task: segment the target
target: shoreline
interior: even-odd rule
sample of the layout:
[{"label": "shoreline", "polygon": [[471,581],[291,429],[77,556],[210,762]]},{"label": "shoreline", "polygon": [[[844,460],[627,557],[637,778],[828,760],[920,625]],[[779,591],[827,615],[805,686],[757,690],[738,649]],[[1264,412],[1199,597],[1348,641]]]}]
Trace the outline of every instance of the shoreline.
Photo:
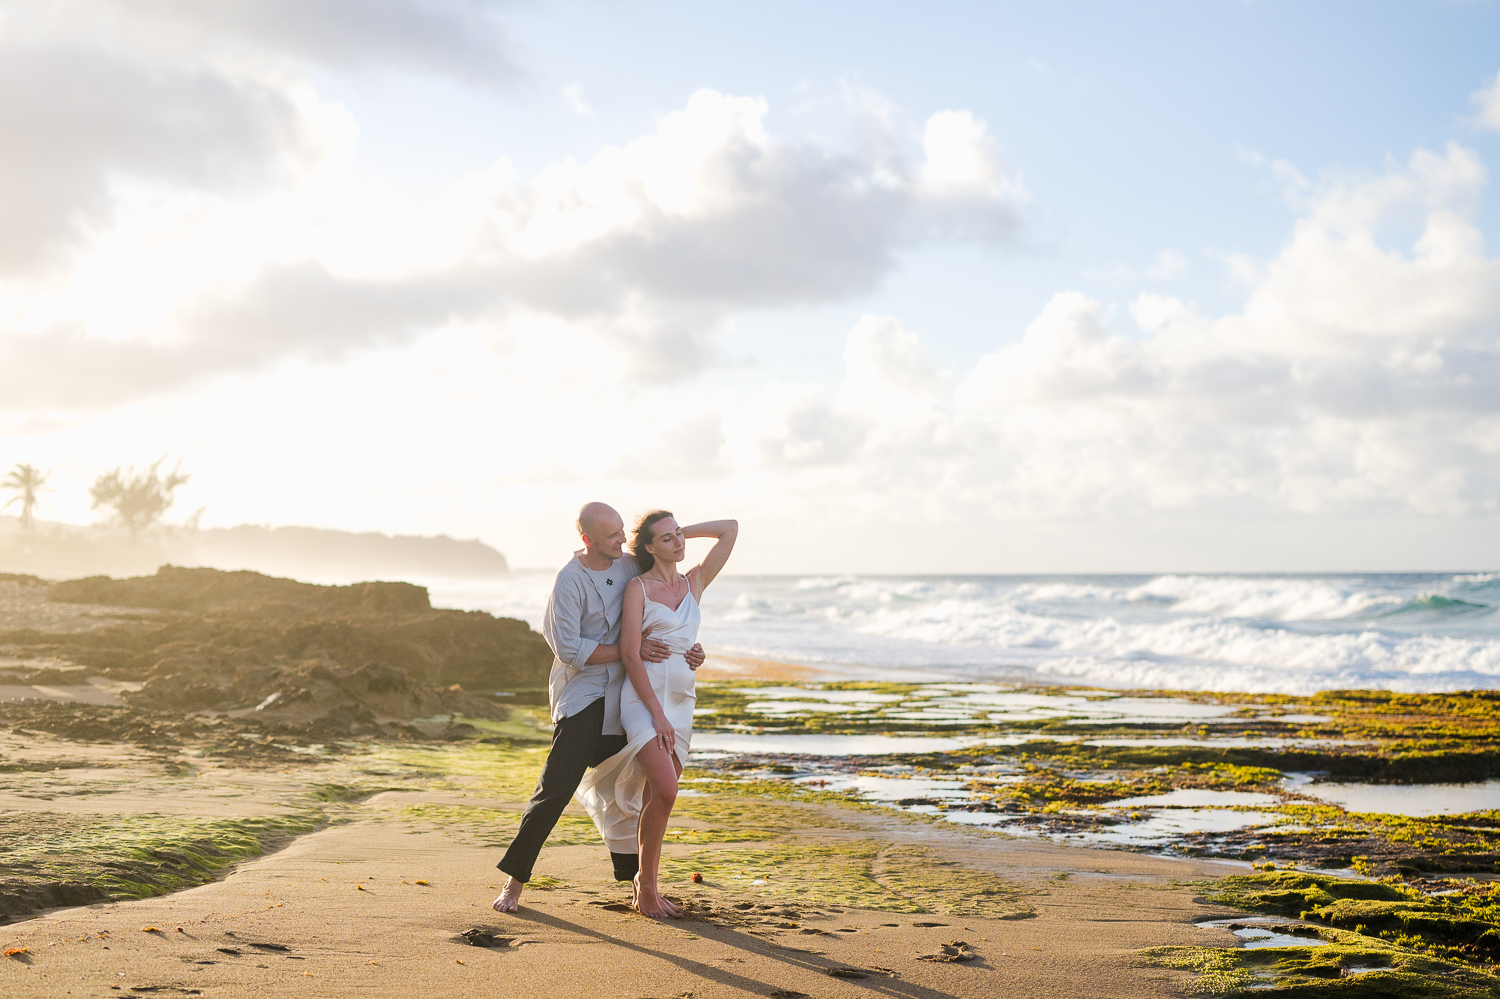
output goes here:
[{"label": "shoreline", "polygon": [[[846,995],[891,972],[915,994],[992,995],[1015,975],[1041,990],[1070,995],[1125,978],[1140,996],[1275,983],[1313,989],[1356,974],[1363,988],[1417,988],[1430,995],[1488,995],[1496,980],[1500,802],[1448,816],[1357,809],[1358,794],[1436,780],[1500,778],[1500,694],[1333,691],[1309,696],[1153,691],[963,682],[860,682],[776,660],[718,657],[698,689],[699,748],[686,769],[663,868],[669,890],[700,901],[692,923],[654,924],[621,910],[592,824],[572,806],[549,841],[532,898],[541,922],[509,938],[495,981],[550,947],[549,963],[585,980],[584,948],[635,942],[603,960],[665,984],[691,964],[690,983],[665,994]],[[524,624],[430,607],[424,592],[398,583],[323,588],[252,575],[167,570],[139,581],[81,580],[44,593],[31,583],[0,648],[11,685],[45,697],[0,701],[0,907],[7,979],[93,982],[112,959],[168,992],[213,982],[240,991],[299,956],[344,979],[316,994],[405,994],[470,938],[504,932],[488,910],[494,865],[534,784],[551,732]],[[264,935],[281,925],[308,953],[252,963],[196,953],[185,941],[198,925],[229,950],[226,911]],[[438,908],[402,901],[410,954],[367,903],[401,881]],[[1270,968],[1239,936],[1255,920],[1272,920],[1288,943]],[[93,951],[65,935],[118,918],[156,928],[92,939]],[[1070,941],[1052,964],[1014,953],[1045,923],[1051,941]],[[718,958],[764,969],[756,988],[692,953],[711,940]],[[366,961],[407,968],[382,985],[345,960],[379,937]],[[271,873],[270,908],[246,908],[266,872],[290,872],[294,895]],[[413,843],[442,880],[400,872]],[[376,866],[329,895],[330,869]],[[306,898],[324,899],[349,925],[319,923]],[[1099,931],[1128,926],[1130,947],[1100,948]],[[1342,781],[1349,805],[1318,799],[1319,788]],[[506,674],[484,665],[485,648],[503,652]],[[1094,979],[1069,977],[1080,960]]]},{"label": "shoreline", "polygon": [[[811,995],[857,995],[858,976],[961,996],[1008,994],[1008,988],[1069,986],[1073,995],[1109,995],[1124,975],[1137,995],[1168,995],[1163,985],[1186,975],[1133,968],[1126,956],[1133,947],[1228,938],[1192,928],[1191,921],[1228,911],[1195,902],[1182,877],[1212,875],[1220,865],[951,834],[934,838],[923,824],[902,816],[756,799],[737,800],[738,818],[685,809],[681,829],[698,829],[697,842],[668,842],[667,865],[707,871],[703,885],[669,874],[670,892],[691,904],[691,919],[657,923],[618,910],[629,894],[609,880],[607,859],[590,825],[572,807],[543,855],[519,920],[486,910],[498,886],[496,813],[515,814],[520,802],[492,779],[448,772],[447,789],[387,791],[342,807],[340,819],[265,856],[242,861],[222,880],[156,897],[62,909],[0,927],[5,949],[26,951],[0,964],[5,995],[51,996],[63,985],[215,991],[270,987],[321,995],[404,995],[432,980],[451,985],[541,980],[583,983],[604,966],[617,984],[596,983],[593,994],[631,996],[643,994],[760,995],[796,991]],[[1133,930],[1101,947],[1097,931],[1100,912],[1126,917]],[[473,947],[460,934],[475,929],[505,938],[502,947]],[[817,860],[807,870],[773,857],[791,846]],[[1153,910],[1144,916],[1130,899],[1149,886]],[[937,961],[958,940],[971,960]],[[948,882],[979,888],[959,899]],[[913,879],[948,878],[925,889]],[[776,884],[785,882],[793,894],[778,898]],[[1098,987],[1074,976],[1085,967]],[[741,869],[766,877],[736,879]]]}]

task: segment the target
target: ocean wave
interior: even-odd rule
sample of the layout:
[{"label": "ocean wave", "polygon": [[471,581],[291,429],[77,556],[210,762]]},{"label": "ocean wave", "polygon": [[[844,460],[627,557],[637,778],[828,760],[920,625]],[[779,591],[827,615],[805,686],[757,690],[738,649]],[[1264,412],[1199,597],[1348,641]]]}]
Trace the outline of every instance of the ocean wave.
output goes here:
[{"label": "ocean wave", "polygon": [[[882,577],[833,574],[785,578],[725,577],[705,594],[703,642],[712,651],[823,665],[862,679],[931,676],[1148,687],[1305,693],[1321,689],[1370,687],[1412,691],[1500,687],[1500,574],[1459,575],[1267,576],[1200,575],[1033,577]],[[487,597],[472,588],[433,595],[461,597],[463,606],[516,616],[538,624],[551,574],[495,584]]]},{"label": "ocean wave", "polygon": [[1237,618],[1253,618],[1284,621],[1342,620],[1361,616],[1399,603],[1400,598],[1392,594],[1350,584],[1343,585],[1320,579],[1181,576],[1163,576],[1152,580],[1136,591],[1142,596],[1172,599],[1175,612]]},{"label": "ocean wave", "polygon": [[1425,594],[1408,602],[1393,610],[1385,612],[1383,616],[1390,617],[1414,615],[1448,615],[1452,616],[1473,614],[1483,612],[1492,612],[1495,608],[1489,604],[1432,594]]}]

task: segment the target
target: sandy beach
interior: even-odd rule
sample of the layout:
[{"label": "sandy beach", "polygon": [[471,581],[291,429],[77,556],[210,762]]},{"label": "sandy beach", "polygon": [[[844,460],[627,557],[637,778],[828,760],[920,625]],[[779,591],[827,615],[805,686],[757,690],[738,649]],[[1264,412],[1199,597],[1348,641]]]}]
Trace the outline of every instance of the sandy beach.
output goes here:
[{"label": "sandy beach", "polygon": [[[1190,921],[1218,912],[1180,882],[1223,873],[1226,866],[938,832],[923,824],[886,816],[838,816],[844,829],[796,828],[779,841],[803,848],[875,839],[888,847],[921,846],[936,864],[1005,883],[1019,919],[909,912],[826,904],[816,890],[779,899],[740,884],[679,879],[668,890],[691,907],[688,919],[656,923],[627,910],[628,892],[608,878],[607,858],[599,845],[549,847],[537,869],[540,888],[527,891],[521,913],[503,917],[487,908],[497,888],[496,850],[447,829],[418,828],[400,816],[409,804],[514,809],[517,801],[389,791],[354,807],[347,822],[299,837],[281,850],[240,865],[221,881],[156,898],[63,909],[0,929],[5,949],[26,951],[0,963],[0,992],[8,996],[159,994],[318,996],[458,995],[493,989],[538,989],[546,994],[620,997],[817,996],[1167,996],[1179,994],[1185,973],[1141,966],[1131,955],[1145,946],[1232,943],[1229,932],[1195,929]],[[493,934],[489,946],[474,946],[463,933]],[[670,846],[669,856],[686,857],[702,847]]]},{"label": "sandy beach", "polygon": [[[9,630],[0,639],[0,995],[411,996],[499,989],[640,999],[728,996],[1180,996],[1272,987],[1304,995],[1492,996],[1496,990],[1495,863],[1500,856],[1495,705],[1487,692],[1421,696],[1350,690],[1307,697],[1133,692],[955,683],[844,682],[784,661],[728,657],[698,687],[701,724],[667,836],[662,868],[664,891],[687,906],[684,919],[656,922],[632,912],[593,825],[574,803],[555,828],[516,916],[489,909],[503,878],[496,869],[549,748],[546,696],[534,683],[475,683],[486,667],[511,680],[545,673],[524,623],[431,608],[424,591],[398,583],[324,587],[204,570],[167,570],[142,580],[0,583]],[[1410,810],[1400,792],[1428,787],[1452,807]]]}]

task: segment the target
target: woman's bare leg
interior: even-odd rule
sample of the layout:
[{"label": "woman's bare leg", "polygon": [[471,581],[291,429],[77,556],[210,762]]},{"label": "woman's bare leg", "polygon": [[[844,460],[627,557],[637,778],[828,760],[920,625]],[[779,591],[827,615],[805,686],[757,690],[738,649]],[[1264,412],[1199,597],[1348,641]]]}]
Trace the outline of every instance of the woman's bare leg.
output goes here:
[{"label": "woman's bare leg", "polygon": [[[667,915],[674,917],[681,915],[681,909],[666,897],[660,895],[658,890],[658,898],[662,907],[667,911]],[[632,904],[639,909],[640,879],[638,878],[632,883]],[[643,812],[649,805],[651,798],[651,788],[649,781],[644,791],[642,804]],[[639,822],[638,824],[638,857],[640,846]],[[680,776],[680,765],[677,770]],[[659,850],[657,855],[659,860]]]},{"label": "woman's bare leg", "polygon": [[653,918],[674,917],[680,914],[681,910],[660,896],[658,882],[662,843],[677,793],[680,764],[674,754],[670,753],[658,743],[652,743],[641,750],[638,759],[645,773],[647,784],[639,826],[640,869],[636,879],[635,899],[638,911]]}]

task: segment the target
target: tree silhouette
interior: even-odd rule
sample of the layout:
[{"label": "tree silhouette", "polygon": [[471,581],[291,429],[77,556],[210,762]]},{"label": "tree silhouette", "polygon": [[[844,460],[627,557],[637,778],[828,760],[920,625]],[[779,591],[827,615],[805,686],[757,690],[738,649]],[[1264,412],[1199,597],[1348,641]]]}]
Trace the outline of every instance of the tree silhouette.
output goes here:
[{"label": "tree silhouette", "polygon": [[103,507],[113,508],[116,521],[128,529],[133,536],[162,517],[173,501],[173,492],[190,478],[180,473],[180,460],[169,475],[161,476],[158,471],[164,456],[144,471],[137,473],[134,466],[121,466],[99,477],[90,489],[93,510]]},{"label": "tree silhouette", "polygon": [[23,530],[30,531],[34,529],[36,509],[40,502],[38,495],[44,488],[44,484],[51,471],[43,473],[35,467],[28,464],[17,464],[0,482],[4,488],[17,491],[18,494],[5,503],[3,508],[7,508],[19,502],[21,506],[20,524]]}]

